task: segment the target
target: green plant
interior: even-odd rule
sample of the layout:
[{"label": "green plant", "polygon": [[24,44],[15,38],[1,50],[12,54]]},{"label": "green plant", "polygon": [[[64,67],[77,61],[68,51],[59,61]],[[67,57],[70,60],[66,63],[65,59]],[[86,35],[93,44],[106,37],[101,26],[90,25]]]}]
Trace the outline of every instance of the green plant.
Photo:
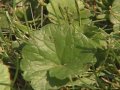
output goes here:
[{"label": "green plant", "polygon": [[119,19],[119,0],[60,0],[62,1],[54,0],[49,0],[49,2],[46,0],[10,0],[0,1],[0,20],[2,20],[0,23],[0,53],[1,67],[0,72],[4,69],[5,73],[1,73],[0,75],[5,74],[6,78],[0,78],[0,86],[2,90],[7,90],[3,88],[7,88],[9,90],[51,90],[55,89],[64,90],[77,90],[88,89],[92,90],[99,89],[99,90],[106,89],[104,90],[120,89],[120,71],[119,73],[120,65],[120,56],[119,52],[120,50]]}]

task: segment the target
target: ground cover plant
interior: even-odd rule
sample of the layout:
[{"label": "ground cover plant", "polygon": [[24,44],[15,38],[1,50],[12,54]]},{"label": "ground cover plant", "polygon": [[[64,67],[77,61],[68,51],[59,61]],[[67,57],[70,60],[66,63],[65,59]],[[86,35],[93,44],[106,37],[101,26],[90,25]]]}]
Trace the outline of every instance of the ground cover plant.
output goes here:
[{"label": "ground cover plant", "polygon": [[119,29],[120,25],[120,0],[0,0],[0,77],[0,90],[109,90],[120,89],[120,33]]}]

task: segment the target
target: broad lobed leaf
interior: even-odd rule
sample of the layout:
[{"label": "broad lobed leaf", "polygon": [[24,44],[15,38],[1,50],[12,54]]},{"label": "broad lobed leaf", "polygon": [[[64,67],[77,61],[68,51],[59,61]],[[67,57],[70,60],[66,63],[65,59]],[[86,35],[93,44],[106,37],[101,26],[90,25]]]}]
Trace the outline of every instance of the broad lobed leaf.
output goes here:
[{"label": "broad lobed leaf", "polygon": [[[58,88],[63,85],[68,84],[66,83],[70,80],[67,78],[80,74],[82,74],[88,71],[90,66],[95,63],[96,59],[94,56],[94,51],[92,50],[97,50],[95,49],[100,47],[95,44],[90,44],[94,42],[97,43],[97,42],[93,40],[89,37],[88,38],[85,30],[89,29],[90,28],[95,29],[91,27],[88,27],[88,28],[85,26],[84,28],[78,26],[79,28],[79,30],[75,29],[72,25],[61,25],[63,26],[52,24],[50,24],[45,26],[39,31],[37,31],[33,32],[32,37],[29,41],[29,42],[23,49],[22,53],[23,59],[21,62],[21,67],[24,72],[24,74],[23,75],[26,80],[31,81],[31,84],[35,90],[48,90],[45,88]],[[56,85],[56,83],[55,83],[52,85],[50,84],[56,81],[57,79],[59,83],[63,81],[64,81],[64,84]],[[91,31],[91,37],[95,35],[97,32],[93,34]],[[85,42],[85,44],[81,44],[81,42]],[[83,39],[80,37],[84,36]],[[51,78],[54,78],[52,81]],[[85,27],[87,28],[85,29],[84,30]],[[96,27],[95,30],[97,29]]]}]

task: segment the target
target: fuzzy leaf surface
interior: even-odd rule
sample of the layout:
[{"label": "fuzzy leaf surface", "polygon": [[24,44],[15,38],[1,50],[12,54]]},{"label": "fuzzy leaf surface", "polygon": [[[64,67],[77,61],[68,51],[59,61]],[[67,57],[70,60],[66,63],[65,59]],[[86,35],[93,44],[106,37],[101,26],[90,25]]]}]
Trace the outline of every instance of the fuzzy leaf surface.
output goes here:
[{"label": "fuzzy leaf surface", "polygon": [[[55,89],[63,85],[66,85],[69,80],[68,78],[80,74],[82,74],[88,70],[90,65],[94,63],[96,60],[93,53],[91,51],[85,52],[83,51],[83,44],[79,49],[77,46],[78,44],[76,40],[80,40],[79,37],[76,36],[81,35],[82,28],[81,27],[81,31],[77,31],[77,33],[71,25],[66,25],[60,26],[52,24],[48,24],[50,25],[45,26],[39,31],[34,31],[31,39],[23,49],[22,53],[23,59],[21,62],[21,67],[24,72],[23,76],[27,81],[31,81],[31,83],[32,87],[36,90],[42,90]],[[95,47],[90,44],[92,46],[90,47],[87,45],[84,45],[85,48],[84,49],[93,48]],[[90,39],[88,42],[85,43],[89,44]],[[84,40],[83,38],[82,42]],[[53,82],[58,82],[56,83]]]}]

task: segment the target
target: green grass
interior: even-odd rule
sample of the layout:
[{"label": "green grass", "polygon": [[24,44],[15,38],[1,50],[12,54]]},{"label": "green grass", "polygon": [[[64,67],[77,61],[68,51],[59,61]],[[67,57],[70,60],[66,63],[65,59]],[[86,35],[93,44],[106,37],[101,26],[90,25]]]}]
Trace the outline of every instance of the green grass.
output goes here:
[{"label": "green grass", "polygon": [[[81,0],[81,4],[77,1],[79,0],[75,0],[74,3],[70,0],[69,3],[63,0],[59,1],[54,0],[50,0],[50,2],[43,5],[37,1],[25,0],[19,0],[17,3],[16,0],[10,1],[6,0],[0,2],[2,4],[6,7],[0,7],[0,48],[3,50],[0,50],[0,59],[4,64],[8,66],[11,84],[10,86],[11,90],[46,90],[41,87],[37,87],[33,85],[34,80],[29,78],[34,78],[40,75],[35,73],[34,70],[30,72],[27,72],[27,64],[23,65],[27,62],[28,58],[31,60],[31,58],[38,59],[40,64],[40,59],[36,58],[32,52],[27,54],[29,51],[29,49],[33,51],[38,49],[35,49],[31,48],[32,45],[37,48],[44,51],[34,52],[39,56],[43,56],[44,58],[48,58],[49,54],[42,49],[46,47],[52,48],[51,43],[56,45],[55,49],[58,56],[61,55],[63,47],[65,52],[64,57],[60,58],[60,62],[62,62],[61,66],[66,63],[61,60],[65,60],[70,59],[72,63],[73,60],[69,57],[72,56],[71,52],[68,52],[70,46],[79,49],[73,53],[78,53],[80,48],[80,53],[82,54],[86,53],[94,56],[96,61],[91,64],[88,63],[90,56],[87,60],[86,59],[87,56],[83,58],[79,57],[80,60],[86,60],[87,61],[82,64],[87,63],[84,65],[82,65],[87,67],[86,71],[84,71],[84,68],[79,68],[82,66],[76,66],[79,65],[75,62],[73,62],[73,67],[69,62],[65,61],[72,66],[65,67],[67,73],[65,75],[64,71],[59,72],[55,69],[52,71],[51,69],[47,71],[48,75],[45,76],[49,82],[48,83],[52,89],[55,88],[62,90],[83,90],[81,89],[95,90],[96,89],[101,90],[105,89],[106,90],[120,89],[120,53],[119,55],[120,50],[119,19],[119,1],[114,0],[108,1],[110,0],[92,0],[87,2],[86,0]],[[74,67],[78,67],[78,72],[80,70],[85,72],[71,76],[71,72],[73,72],[68,70]],[[30,75],[34,72],[34,75],[27,78],[25,76],[25,71]],[[45,47],[41,48],[42,39],[44,41],[46,40],[45,44],[43,44]],[[33,41],[38,39],[38,41],[33,45]],[[53,88],[52,84],[58,86]],[[66,42],[65,45],[67,45],[65,48],[63,43]],[[66,33],[67,28],[70,31]],[[40,42],[40,46],[36,46]],[[48,48],[46,50],[51,53]],[[29,54],[33,54],[32,58]],[[36,64],[32,67],[36,68]],[[77,58],[80,55],[76,54]],[[41,70],[41,67],[36,69]],[[54,62],[48,61],[52,64]],[[44,38],[41,38],[43,34]],[[27,50],[27,44],[29,48]],[[45,66],[42,63],[41,66]],[[0,85],[2,85],[2,82],[0,82]],[[42,80],[44,79],[42,76]],[[28,56],[25,58],[23,57]],[[47,0],[44,1],[47,2]],[[112,14],[115,13],[115,15]],[[49,68],[49,62],[48,65]],[[50,33],[49,31],[50,28]],[[74,45],[73,43],[74,40]],[[4,84],[7,85],[9,84]]]}]

